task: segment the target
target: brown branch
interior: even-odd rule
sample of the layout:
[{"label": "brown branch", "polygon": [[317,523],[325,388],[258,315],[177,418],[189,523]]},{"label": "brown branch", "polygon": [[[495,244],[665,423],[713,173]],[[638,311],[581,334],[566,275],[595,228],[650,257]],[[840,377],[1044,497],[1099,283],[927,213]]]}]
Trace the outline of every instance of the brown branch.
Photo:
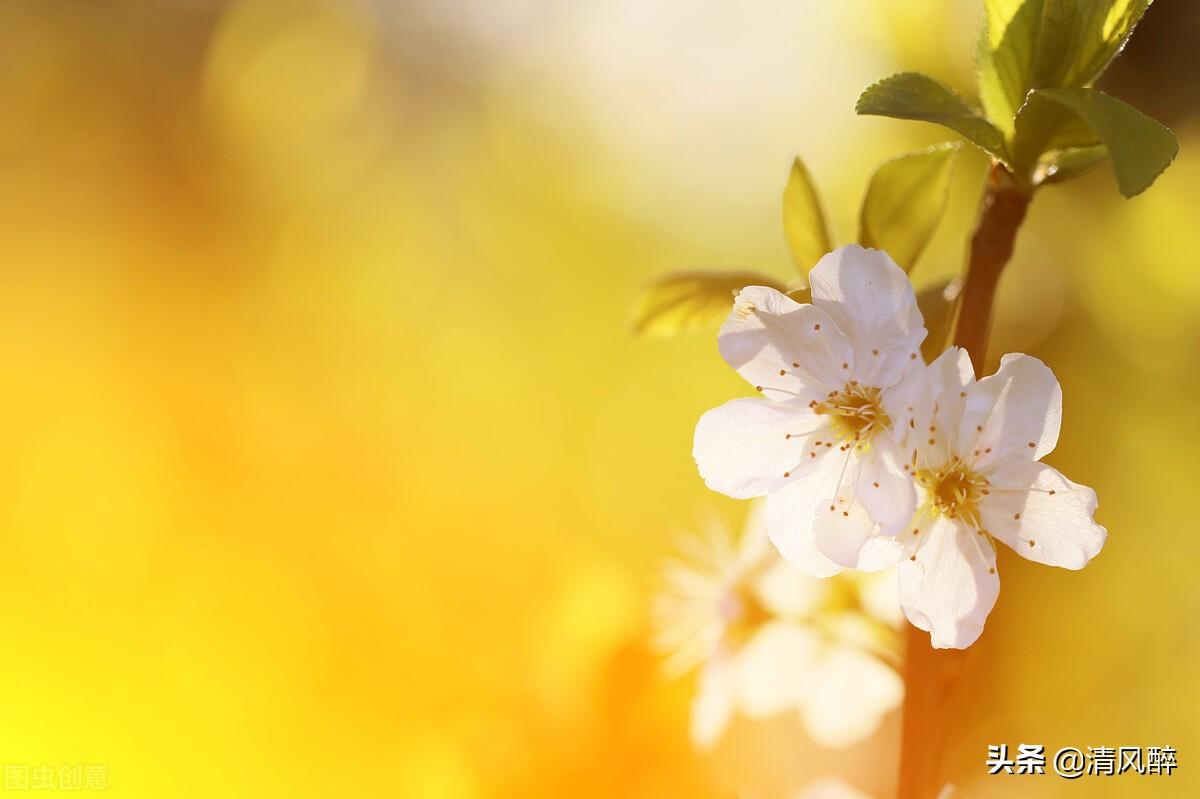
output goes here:
[{"label": "brown branch", "polygon": [[[950,729],[956,689],[967,661],[968,650],[936,650],[931,647],[928,633],[909,625],[906,636],[906,651],[903,673],[906,691],[903,711],[899,799],[935,799],[942,787],[941,760]],[[991,168],[981,205],[977,226],[971,238],[967,271],[960,301],[954,344],[967,350],[978,378],[983,376],[993,303],[1000,275],[1012,255],[1017,232],[1025,216],[1031,195],[1019,188],[1008,170],[996,162]]]},{"label": "brown branch", "polygon": [[1016,235],[1025,217],[1031,195],[1018,187],[1011,174],[1003,165],[996,163],[991,168],[981,205],[979,220],[971,239],[967,271],[959,308],[954,344],[967,350],[978,378],[983,376],[993,303],[1000,275],[1013,253]]}]

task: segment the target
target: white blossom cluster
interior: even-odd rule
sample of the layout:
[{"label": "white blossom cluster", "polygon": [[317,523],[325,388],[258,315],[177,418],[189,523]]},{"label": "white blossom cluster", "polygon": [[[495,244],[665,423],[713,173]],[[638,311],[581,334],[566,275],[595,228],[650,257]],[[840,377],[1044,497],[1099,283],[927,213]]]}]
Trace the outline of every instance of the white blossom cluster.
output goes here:
[{"label": "white blossom cluster", "polygon": [[763,396],[733,400],[703,415],[695,430],[694,457],[708,486],[734,498],[766,497],[766,530],[782,556],[809,575],[826,578],[848,568],[872,572],[898,563],[899,602],[909,622],[930,633],[934,648],[966,648],[978,638],[999,593],[995,542],[1001,542],[1029,561],[1080,570],[1102,549],[1107,531],[1093,520],[1096,492],[1074,482],[1040,460],[1055,448],[1061,423],[1062,393],[1054,374],[1038,359],[1017,353],[1004,356],[996,373],[977,380],[966,352],[952,347],[927,366],[918,350],[927,333],[908,278],[886,253],[851,245],[825,255],[810,272],[812,304],[800,304],[775,289],[753,286],[741,290],[718,338],[721,356]]}]

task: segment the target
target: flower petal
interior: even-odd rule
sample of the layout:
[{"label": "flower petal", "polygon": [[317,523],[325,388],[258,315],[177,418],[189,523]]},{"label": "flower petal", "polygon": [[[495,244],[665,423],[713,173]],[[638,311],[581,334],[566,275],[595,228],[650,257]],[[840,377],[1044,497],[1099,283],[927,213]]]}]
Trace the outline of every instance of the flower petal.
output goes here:
[{"label": "flower petal", "polygon": [[778,621],[768,623],[752,636],[734,658],[735,692],[738,707],[751,717],[762,718],[796,708],[804,676],[811,667],[819,647],[819,638],[813,630],[796,624]]},{"label": "flower petal", "polygon": [[757,598],[764,608],[777,616],[799,618],[816,612],[829,595],[828,584],[822,580],[810,577],[795,566],[782,559],[777,553],[772,552],[775,562],[751,582]]},{"label": "flower petal", "polygon": [[737,545],[737,550],[734,559],[738,571],[743,574],[750,573],[768,561],[776,559],[776,554],[773,549],[766,532],[766,502],[760,499],[751,503]]},{"label": "flower petal", "polygon": [[942,462],[950,457],[950,448],[954,441],[966,394],[966,389],[973,381],[973,372],[967,351],[951,346],[923,371],[908,377],[895,389],[883,395],[890,404],[884,406],[893,422],[893,436],[907,457],[901,456],[902,460],[924,464]]},{"label": "flower petal", "polygon": [[866,541],[860,552],[857,570],[866,573],[873,573],[890,568],[895,567],[903,553],[903,547],[897,537],[876,535]]},{"label": "flower petal", "polygon": [[925,406],[928,415],[932,413],[933,405],[945,390],[952,387],[962,389],[974,380],[973,369],[966,351],[956,347],[950,347],[924,368],[907,371],[900,382],[883,393],[882,400],[885,411],[893,423],[894,436],[903,444],[903,433],[909,429],[908,420],[916,416],[920,406]]},{"label": "flower petal", "polygon": [[831,748],[845,747],[868,737],[876,731],[885,715],[899,706],[904,694],[903,682],[895,670],[874,656],[858,648],[834,645],[828,647],[807,676],[801,712],[810,736],[818,743]]},{"label": "flower petal", "polygon": [[1020,460],[1011,462],[992,474],[994,485],[981,508],[982,523],[988,532],[1023,557],[1036,562],[1075,570],[1080,569],[1099,553],[1106,540],[1107,531],[1093,520],[1098,503],[1094,490],[1071,481],[1053,468],[1041,463]]},{"label": "flower petal", "polygon": [[864,385],[882,387],[895,385],[911,367],[922,366],[918,350],[927,333],[909,279],[885,252],[849,245],[825,255],[811,271],[809,277],[814,304],[831,316],[849,340],[857,358],[854,376]]},{"label": "flower petal", "polygon": [[871,519],[860,503],[846,500],[830,499],[818,506],[814,529],[815,543],[820,552],[838,565],[862,571],[877,571],[896,564],[901,554],[901,546],[894,537],[877,535],[878,526]]},{"label": "flower petal", "polygon": [[864,546],[875,534],[876,526],[861,505],[856,502],[852,504],[845,500],[828,499],[817,508],[814,531],[817,548],[832,561],[844,567],[855,569],[859,568],[860,555]]},{"label": "flower petal", "polygon": [[894,627],[898,627],[904,619],[899,605],[898,582],[897,573],[893,570],[883,570],[858,576],[858,594],[860,603],[869,616],[884,622]]},{"label": "flower petal", "polygon": [[793,799],[873,799],[868,795],[858,790],[838,779],[830,777],[826,777],[811,783],[800,793],[793,797]]},{"label": "flower petal", "polygon": [[835,448],[827,454],[814,460],[813,470],[803,473],[783,488],[769,494],[767,500],[768,534],[782,556],[812,577],[828,577],[841,571],[842,567],[828,558],[816,546],[814,527],[818,507],[836,492],[839,479],[849,467],[847,460],[854,457],[852,452],[842,453]]},{"label": "flower petal", "polygon": [[878,535],[894,536],[906,526],[915,512],[917,501],[917,492],[911,476],[902,469],[903,455],[891,436],[885,433],[876,436],[867,452],[861,456],[861,471],[854,485],[854,497],[863,507],[872,521],[879,525]]},{"label": "flower petal", "polygon": [[708,487],[734,498],[743,499],[764,495],[785,485],[801,465],[810,471],[813,467],[806,443],[811,440],[813,431],[825,429],[829,422],[804,407],[754,398],[741,398],[729,402],[704,414],[698,422],[695,433],[693,455],[700,473]]},{"label": "flower petal", "polygon": [[957,451],[964,455],[972,453],[976,470],[986,470],[1013,456],[1029,460],[1038,460],[1053,450],[1058,438],[1062,411],[1062,392],[1057,380],[1050,369],[1037,359],[1023,354],[1008,354],[1003,357],[997,372],[969,386],[958,428]]},{"label": "flower petal", "polygon": [[849,343],[828,314],[813,305],[798,303],[775,289],[751,285],[738,294],[729,317],[722,327],[718,339],[718,346],[723,357],[734,369],[768,398],[807,405],[810,401],[823,399],[829,391],[841,389],[853,373],[853,353]]},{"label": "flower petal", "polygon": [[717,653],[705,666],[700,675],[696,695],[692,704],[690,733],[693,744],[698,748],[704,749],[711,748],[718,740],[731,719],[734,699],[734,676],[726,653]]},{"label": "flower petal", "polygon": [[855,472],[854,476],[837,487],[837,494],[827,496],[817,507],[814,529],[817,548],[828,558],[844,567],[872,571],[894,565],[900,555],[898,546],[885,540],[894,536],[909,523],[916,508],[917,494],[913,481],[901,468],[897,449],[888,434],[881,434],[875,438],[867,452],[855,455],[854,461],[847,470]]},{"label": "flower petal", "polygon": [[937,518],[919,537],[915,546],[910,545],[909,556],[902,559],[898,568],[901,606],[912,624],[931,633],[931,643],[936,648],[967,648],[978,638],[998,595],[999,581],[995,566],[995,552],[988,540],[952,520]]}]

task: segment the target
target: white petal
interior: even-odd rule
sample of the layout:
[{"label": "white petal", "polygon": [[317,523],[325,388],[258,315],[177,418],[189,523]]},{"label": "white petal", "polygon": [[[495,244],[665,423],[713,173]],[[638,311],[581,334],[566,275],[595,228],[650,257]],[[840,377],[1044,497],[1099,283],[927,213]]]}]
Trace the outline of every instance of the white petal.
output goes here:
[{"label": "white petal", "polygon": [[868,737],[876,731],[885,715],[899,706],[904,692],[903,682],[894,669],[872,655],[858,648],[833,645],[828,647],[808,677],[801,713],[810,736],[824,746],[838,748],[850,745]]},{"label": "white petal", "polygon": [[860,571],[879,571],[895,564],[900,558],[902,547],[893,535],[876,535],[877,526],[858,503],[851,504],[831,502],[817,507],[817,516],[813,531],[818,551],[836,564]]},{"label": "white petal", "polygon": [[800,793],[794,796],[793,799],[873,799],[868,795],[858,790],[838,779],[827,777],[811,783]]},{"label": "white petal", "polygon": [[903,454],[900,460],[911,461],[914,450],[920,463],[941,462],[949,457],[950,447],[954,442],[967,388],[973,382],[973,371],[966,351],[952,346],[915,377],[907,377],[900,386],[884,394],[885,409],[893,422],[893,436]]},{"label": "white petal", "polygon": [[800,466],[812,469],[805,445],[811,438],[811,433],[828,425],[827,420],[806,408],[754,398],[744,398],[731,401],[704,414],[698,422],[695,433],[693,455],[701,475],[710,488],[734,498],[743,499],[760,496],[782,487]]},{"label": "white petal", "polygon": [[996,373],[969,386],[958,430],[957,452],[966,455],[971,452],[976,469],[986,470],[1010,457],[1038,460],[1053,450],[1058,438],[1061,421],[1062,403],[1061,389],[1051,370],[1039,360],[1030,356],[1009,354],[1004,356]]},{"label": "white petal", "polygon": [[796,567],[784,560],[772,550],[776,562],[759,575],[752,583],[756,595],[763,607],[777,616],[797,618],[816,612],[828,596],[829,588],[825,581],[809,576]]},{"label": "white petal", "polygon": [[896,566],[903,553],[903,547],[898,537],[876,535],[867,540],[860,552],[857,568],[860,572],[873,573],[892,568]]},{"label": "white petal", "polygon": [[760,499],[751,502],[738,544],[735,560],[740,571],[745,574],[776,555],[766,533],[766,502]]},{"label": "white petal", "polygon": [[738,294],[729,317],[722,327],[718,339],[719,349],[724,359],[744,378],[770,399],[795,401],[805,405],[812,400],[821,400],[829,391],[841,389],[852,375],[853,353],[848,341],[828,314],[811,304],[800,304],[774,289],[752,286],[744,289]]},{"label": "white petal", "polygon": [[812,270],[809,277],[814,305],[828,313],[850,341],[857,359],[854,375],[863,385],[885,387],[898,383],[905,371],[920,363],[919,347],[926,334],[911,284],[903,271],[883,252],[850,244],[825,255]]},{"label": "white petal", "polygon": [[863,570],[877,570],[895,564],[899,554],[897,544],[886,541],[908,525],[916,508],[917,494],[913,481],[901,468],[897,449],[888,434],[882,434],[876,437],[868,451],[856,456],[848,470],[856,473],[817,506],[814,528],[817,548],[832,561],[845,567]]},{"label": "white petal", "polygon": [[828,577],[841,571],[841,567],[819,551],[816,544],[814,527],[817,511],[823,500],[828,504],[828,497],[836,494],[839,479],[851,468],[852,452],[842,453],[835,447],[825,455],[815,459],[812,471],[806,472],[783,488],[768,495],[767,502],[768,534],[782,556],[807,574],[816,577]]},{"label": "white petal", "polygon": [[907,525],[916,509],[917,493],[913,480],[902,468],[904,458],[891,435],[884,433],[876,436],[867,452],[861,456],[862,470],[855,484],[854,496],[867,512],[871,520],[879,525],[878,534],[886,536],[894,536]]},{"label": "white petal", "polygon": [[732,715],[734,696],[734,676],[726,654],[718,653],[705,666],[700,675],[696,695],[692,704],[690,737],[696,747],[706,749],[713,746],[726,728]]},{"label": "white petal", "polygon": [[[894,651],[897,640],[875,621],[860,611],[847,609],[828,613],[821,617],[820,626],[828,642],[840,646],[856,648],[876,654]],[[833,579],[847,581],[842,585],[851,586],[853,577],[860,576],[855,572],[848,572]]]},{"label": "white petal", "polygon": [[938,518],[919,537],[914,549],[900,562],[898,571],[901,607],[912,624],[931,633],[931,643],[936,648],[967,648],[978,638],[998,595],[999,581],[995,566],[995,553],[988,539],[950,520]]},{"label": "white petal", "polygon": [[980,508],[984,528],[1023,557],[1036,562],[1071,569],[1080,569],[1099,553],[1106,540],[1106,529],[1095,522],[1093,517],[1098,503],[1094,490],[1071,481],[1049,465],[1021,460],[1014,460],[992,474],[993,487]]},{"label": "white petal", "polygon": [[858,568],[860,554],[867,541],[875,535],[876,527],[860,504],[828,499],[817,508],[814,529],[816,544],[819,550],[832,561],[846,568]]},{"label": "white petal", "polygon": [[894,627],[898,627],[903,620],[903,615],[899,605],[898,576],[893,568],[859,576],[858,594],[861,605],[869,615]]},{"label": "white petal", "polygon": [[762,718],[796,708],[803,681],[813,662],[819,648],[819,638],[811,629],[787,622],[776,621],[768,623],[752,636],[734,658],[735,692],[738,707],[751,717]]},{"label": "white petal", "polygon": [[901,545],[894,537],[877,535],[878,527],[870,518],[860,503],[831,499],[818,506],[814,530],[816,545],[821,553],[840,566],[865,571],[876,571],[895,565],[901,555]]},{"label": "white petal", "polygon": [[930,380],[933,380],[938,392],[953,387],[964,388],[974,382],[975,378],[974,369],[968,352],[964,349],[952,345],[929,365]]}]

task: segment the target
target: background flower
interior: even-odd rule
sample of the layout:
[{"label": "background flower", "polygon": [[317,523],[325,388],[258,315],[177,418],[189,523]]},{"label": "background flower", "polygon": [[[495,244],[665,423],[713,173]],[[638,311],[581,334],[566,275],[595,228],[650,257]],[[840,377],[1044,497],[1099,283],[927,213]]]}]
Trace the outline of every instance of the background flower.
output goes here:
[{"label": "background flower", "polygon": [[[791,268],[777,213],[788,165],[797,153],[811,166],[839,241],[852,240],[866,176],[880,159],[943,139],[934,127],[854,116],[853,97],[890,70],[921,68],[961,90],[975,84],[969,53],[980,16],[977,0],[845,0],[838,2],[688,0],[563,2],[231,0],[14,0],[0,4],[0,150],[7,160],[0,186],[0,406],[7,426],[0,468],[5,656],[0,663],[0,750],[6,763],[106,762],[122,799],[375,795],[441,799],[784,798],[820,775],[839,775],[873,797],[894,795],[898,723],[847,751],[808,748],[796,714],[731,727],[711,756],[697,757],[687,737],[693,686],[664,680],[647,642],[646,604],[675,526],[702,506],[739,521],[746,506],[705,489],[687,452],[699,414],[747,390],[703,334],[666,342],[631,339],[625,313],[637,286],[666,271],[691,267]],[[1052,463],[1101,496],[1100,521],[1114,532],[1103,556],[1075,575],[1030,566],[1001,547],[1004,592],[966,675],[945,768],[972,798],[993,799],[1008,789],[979,773],[985,745],[1042,732],[1047,742],[1083,745],[1143,736],[1200,752],[1195,588],[1193,487],[1200,421],[1200,272],[1186,254],[1200,251],[1197,4],[1158,0],[1100,86],[1175,128],[1181,155],[1150,192],[1123,202],[1105,170],[1039,197],[1001,287],[992,351],[1027,351],[1052,365],[1064,388],[1067,420]],[[984,161],[965,147],[951,185],[948,212],[912,277],[922,286],[959,268]],[[1197,794],[1195,769],[1166,781],[1090,782],[1096,799]],[[1061,780],[1026,782],[1029,799],[1058,797]]]},{"label": "background flower", "polygon": [[793,799],[871,799],[871,797],[840,780],[831,777],[815,781],[793,797]]},{"label": "background flower", "polygon": [[898,706],[904,689],[891,662],[896,658],[894,629],[899,619],[893,572],[839,576],[826,581],[809,577],[783,560],[768,542],[760,502],[736,545],[725,527],[711,521],[705,536],[681,541],[684,558],[668,564],[663,591],[654,604],[658,646],[668,654],[667,668],[676,675],[697,666],[701,671],[692,712],[692,738],[698,746],[710,747],[720,736],[735,710],[757,719],[798,710],[812,739],[826,746],[843,747],[867,737],[878,728],[882,716]]}]

